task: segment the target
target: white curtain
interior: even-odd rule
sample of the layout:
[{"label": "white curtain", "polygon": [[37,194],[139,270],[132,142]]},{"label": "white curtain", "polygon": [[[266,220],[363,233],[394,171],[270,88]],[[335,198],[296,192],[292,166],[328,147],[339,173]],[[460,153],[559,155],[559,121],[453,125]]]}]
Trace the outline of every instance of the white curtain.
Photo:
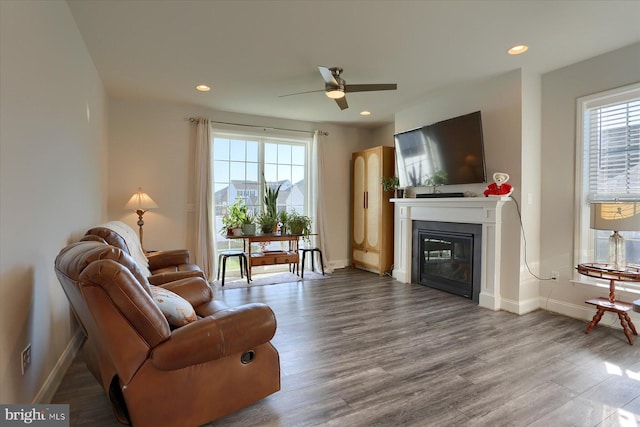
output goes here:
[{"label": "white curtain", "polygon": [[331,273],[333,269],[327,261],[331,259],[329,249],[329,236],[328,223],[326,219],[326,210],[324,184],[324,178],[328,172],[324,163],[324,146],[323,142],[324,136],[321,131],[315,131],[312,141],[311,148],[312,161],[311,166],[311,202],[310,209],[311,215],[315,217],[315,222],[317,237],[317,247],[322,251],[325,272]]},{"label": "white curtain", "polygon": [[201,267],[209,281],[213,281],[215,269],[214,256],[215,251],[214,224],[214,207],[211,183],[212,173],[212,158],[210,121],[206,119],[199,119],[197,124],[196,137],[195,169],[196,173],[195,180],[196,189],[195,202],[195,228],[196,232],[195,263]]}]

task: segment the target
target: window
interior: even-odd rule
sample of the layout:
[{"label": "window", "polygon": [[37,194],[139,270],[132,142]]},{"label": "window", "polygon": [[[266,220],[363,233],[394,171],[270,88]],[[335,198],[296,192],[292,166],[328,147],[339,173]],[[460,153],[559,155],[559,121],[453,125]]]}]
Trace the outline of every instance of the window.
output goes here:
[{"label": "window", "polygon": [[[217,234],[217,244],[218,250],[242,248],[242,240],[228,240],[221,234],[222,218],[225,214],[227,205],[241,198],[255,215],[261,213],[265,179],[268,186],[281,185],[277,205],[279,211],[285,210],[290,211],[294,209],[299,213],[309,215],[309,167],[310,139],[289,137],[256,135],[245,133],[217,132],[212,133],[213,141],[213,182],[215,210],[215,223]],[[277,250],[283,243],[276,242],[267,248]]]},{"label": "window", "polygon": [[[608,262],[608,239],[611,231],[593,230],[589,229],[589,203],[595,201],[630,200],[640,200],[640,84],[630,86],[578,99],[578,143],[577,158],[578,212],[579,218],[576,236],[577,262]],[[623,235],[626,241],[627,263],[640,263],[640,232],[624,231]]]}]

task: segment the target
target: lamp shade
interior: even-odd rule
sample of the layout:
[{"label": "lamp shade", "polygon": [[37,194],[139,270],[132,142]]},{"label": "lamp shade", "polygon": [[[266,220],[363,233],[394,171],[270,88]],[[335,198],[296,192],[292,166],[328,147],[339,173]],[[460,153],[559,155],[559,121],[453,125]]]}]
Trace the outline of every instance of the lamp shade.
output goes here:
[{"label": "lamp shade", "polygon": [[158,208],[157,204],[153,200],[149,195],[144,192],[140,186],[137,191],[134,193],[125,206],[125,209],[137,210],[141,210],[146,211],[146,210]]},{"label": "lamp shade", "polygon": [[608,203],[591,203],[591,218],[590,225],[591,229],[617,231],[640,231],[640,202],[612,202]]}]

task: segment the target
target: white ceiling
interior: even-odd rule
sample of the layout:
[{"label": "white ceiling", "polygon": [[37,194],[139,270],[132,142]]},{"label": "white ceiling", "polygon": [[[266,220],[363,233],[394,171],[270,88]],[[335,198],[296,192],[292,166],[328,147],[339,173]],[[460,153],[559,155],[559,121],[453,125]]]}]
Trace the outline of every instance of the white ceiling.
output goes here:
[{"label": "white ceiling", "polygon": [[[71,10],[106,88],[109,96],[161,100],[202,105],[215,110],[317,122],[331,122],[370,127],[392,121],[394,112],[413,104],[438,88],[493,76],[519,68],[528,72],[543,73],[640,41],[640,1],[542,0],[529,1],[449,0],[430,1],[338,0],[258,0],[236,1],[202,0],[68,0]],[[325,88],[316,65],[343,67],[346,84],[398,83],[398,91],[355,93],[346,95],[350,108],[343,111],[321,92],[285,97],[279,95]],[[523,56],[508,56],[505,51],[515,44],[527,44],[531,48]],[[198,93],[193,87],[200,82],[213,88],[209,93]],[[364,108],[374,113],[368,117],[358,115]]]}]

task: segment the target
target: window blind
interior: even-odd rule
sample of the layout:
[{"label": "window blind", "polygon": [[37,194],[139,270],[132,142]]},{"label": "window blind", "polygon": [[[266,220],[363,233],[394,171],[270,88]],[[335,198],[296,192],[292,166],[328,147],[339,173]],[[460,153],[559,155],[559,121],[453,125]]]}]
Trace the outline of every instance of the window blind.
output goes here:
[{"label": "window blind", "polygon": [[587,193],[589,201],[602,201],[640,199],[640,92],[636,91],[628,94],[626,101],[618,98],[615,102],[602,105],[586,106],[584,125],[587,182]]}]

